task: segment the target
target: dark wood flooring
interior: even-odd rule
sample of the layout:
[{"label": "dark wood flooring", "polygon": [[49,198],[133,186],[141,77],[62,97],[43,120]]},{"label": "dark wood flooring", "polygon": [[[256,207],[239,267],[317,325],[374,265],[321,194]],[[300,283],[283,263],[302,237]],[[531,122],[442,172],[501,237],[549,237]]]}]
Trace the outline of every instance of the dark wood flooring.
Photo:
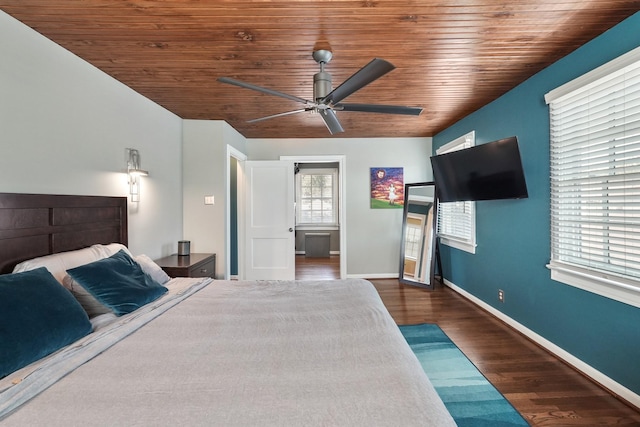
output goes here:
[{"label": "dark wood flooring", "polygon": [[[440,285],[433,291],[399,284],[397,279],[372,279],[373,283],[397,324],[437,323],[452,340],[491,382],[515,407],[532,426],[608,426],[615,425],[640,426],[640,411],[626,404],[521,334],[447,287]],[[297,257],[296,279],[331,279],[339,277],[339,257],[323,258],[311,258]]]},{"label": "dark wood flooring", "polygon": [[316,280],[323,280],[340,279],[340,259],[339,255],[333,255],[328,258],[322,257],[307,257],[303,255],[296,255],[295,278],[299,280],[311,279]]}]

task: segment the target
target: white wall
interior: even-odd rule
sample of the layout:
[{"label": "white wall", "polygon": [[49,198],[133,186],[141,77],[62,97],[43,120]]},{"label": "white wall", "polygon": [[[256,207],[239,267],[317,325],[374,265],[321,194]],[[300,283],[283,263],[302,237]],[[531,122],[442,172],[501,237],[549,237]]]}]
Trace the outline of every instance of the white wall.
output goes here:
[{"label": "white wall", "polygon": [[[227,158],[227,144],[242,152],[246,151],[246,139],[224,121],[185,120],[183,124],[183,198],[184,238],[191,241],[191,252],[216,253],[216,277],[220,278],[224,277],[226,262],[226,242],[227,186],[229,171],[229,162]],[[214,195],[215,205],[204,205],[204,195]]]},{"label": "white wall", "polygon": [[403,167],[405,183],[430,181],[432,177],[429,161],[431,154],[431,138],[353,138],[349,139],[327,138],[325,139],[247,139],[247,152],[249,160],[274,160],[282,156],[342,155],[346,156],[345,167],[345,189],[347,264],[347,276],[372,278],[381,277],[397,277],[399,270],[400,245],[402,222],[402,209],[371,209],[369,194],[370,184],[369,173],[371,167]]},{"label": "white wall", "polygon": [[142,178],[141,203],[129,203],[129,246],[134,253],[145,253],[154,258],[177,251],[177,242],[182,236],[182,207],[181,154],[182,120],[6,14],[0,10],[0,192],[127,196],[125,147],[137,148],[141,155],[142,167],[150,171],[150,177]]}]

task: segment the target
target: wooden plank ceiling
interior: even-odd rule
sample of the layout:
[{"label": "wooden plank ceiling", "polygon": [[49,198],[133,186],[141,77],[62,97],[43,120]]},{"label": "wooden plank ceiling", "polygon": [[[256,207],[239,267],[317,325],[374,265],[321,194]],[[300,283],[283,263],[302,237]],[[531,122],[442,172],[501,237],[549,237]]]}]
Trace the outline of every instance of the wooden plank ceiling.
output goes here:
[{"label": "wooden plank ceiling", "polygon": [[182,118],[225,120],[248,138],[331,137],[320,116],[308,112],[252,123],[247,120],[301,108],[301,103],[218,82],[217,77],[226,76],[307,99],[313,99],[313,75],[320,70],[311,53],[318,48],[333,51],[333,60],[326,66],[335,87],[377,56],[394,64],[396,69],[348,97],[344,102],[416,106],[425,108],[419,117],[355,112],[337,112],[345,131],[333,137],[408,137],[431,136],[499,96],[640,9],[640,0],[330,0],[0,0],[0,9]]}]

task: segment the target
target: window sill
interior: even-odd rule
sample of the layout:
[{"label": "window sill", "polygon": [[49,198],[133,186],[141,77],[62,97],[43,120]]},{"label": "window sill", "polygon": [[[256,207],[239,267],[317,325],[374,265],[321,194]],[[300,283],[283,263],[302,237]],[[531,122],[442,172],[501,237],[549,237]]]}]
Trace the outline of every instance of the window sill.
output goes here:
[{"label": "window sill", "polygon": [[556,262],[552,262],[546,266],[551,270],[551,279],[601,296],[640,308],[640,283],[605,274],[599,275],[586,269]]},{"label": "window sill", "polygon": [[335,225],[296,225],[295,230],[298,231],[328,231],[339,230],[339,226]]},{"label": "window sill", "polygon": [[472,254],[475,254],[476,249],[476,245],[471,243],[458,240],[445,237],[440,237],[440,243]]}]

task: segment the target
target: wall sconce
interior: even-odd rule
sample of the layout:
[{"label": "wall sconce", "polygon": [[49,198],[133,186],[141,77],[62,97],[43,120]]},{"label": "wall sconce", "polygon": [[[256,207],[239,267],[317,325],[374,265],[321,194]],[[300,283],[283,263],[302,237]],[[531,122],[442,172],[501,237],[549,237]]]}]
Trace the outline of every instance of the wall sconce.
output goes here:
[{"label": "wall sconce", "polygon": [[140,198],[140,176],[148,176],[148,171],[140,169],[140,155],[137,149],[127,148],[127,170],[129,185],[129,194],[130,192],[132,202],[139,202]]}]

